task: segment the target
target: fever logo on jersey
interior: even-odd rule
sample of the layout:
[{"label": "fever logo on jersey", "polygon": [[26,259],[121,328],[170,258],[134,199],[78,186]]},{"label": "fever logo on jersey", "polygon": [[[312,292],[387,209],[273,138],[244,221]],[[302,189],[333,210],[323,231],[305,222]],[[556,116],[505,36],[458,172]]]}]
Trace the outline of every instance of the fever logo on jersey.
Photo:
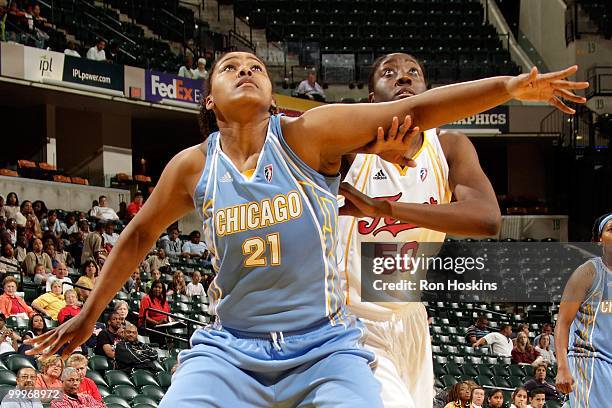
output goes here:
[{"label": "fever logo on jersey", "polygon": [[419,172],[420,178],[421,181],[423,182],[427,176],[428,174],[428,170],[425,168],[421,168]]},{"label": "fever logo on jersey", "polygon": [[266,180],[270,183],[271,183],[273,175],[273,169],[272,164],[271,164],[264,166],[264,173]]}]

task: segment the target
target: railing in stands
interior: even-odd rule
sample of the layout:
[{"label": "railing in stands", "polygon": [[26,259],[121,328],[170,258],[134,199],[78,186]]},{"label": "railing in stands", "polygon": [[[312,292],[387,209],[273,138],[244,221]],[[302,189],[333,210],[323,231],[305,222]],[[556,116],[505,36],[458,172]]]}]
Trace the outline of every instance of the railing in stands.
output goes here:
[{"label": "railing in stands", "polygon": [[166,15],[178,22],[183,28],[183,32],[181,33],[172,27],[168,25],[161,21],[158,22],[166,28],[180,35],[182,35],[182,43],[184,47],[186,44],[186,36],[185,21],[176,16],[167,10],[163,8],[159,9]]},{"label": "railing in stands", "polygon": [[[255,46],[251,43],[247,39],[243,37],[238,33],[231,29],[228,34],[227,40],[228,42],[227,46],[228,50],[232,50],[249,51],[255,53]],[[246,48],[247,49],[240,49],[239,46]],[[235,41],[240,44],[238,45],[234,42]]]},{"label": "railing in stands", "polygon": [[[143,329],[149,333],[154,333],[164,337],[170,338],[184,343],[189,344],[189,340],[192,334],[193,325],[197,325],[203,327],[209,324],[204,322],[199,321],[175,314],[166,312],[158,309],[149,307],[144,310],[144,316],[145,316]],[[164,315],[173,319],[176,321],[179,320],[184,322],[191,323],[191,325],[185,324],[187,331],[187,338],[183,338],[163,331],[157,330],[153,328],[147,327],[146,317],[148,316],[149,312],[151,312]]]}]

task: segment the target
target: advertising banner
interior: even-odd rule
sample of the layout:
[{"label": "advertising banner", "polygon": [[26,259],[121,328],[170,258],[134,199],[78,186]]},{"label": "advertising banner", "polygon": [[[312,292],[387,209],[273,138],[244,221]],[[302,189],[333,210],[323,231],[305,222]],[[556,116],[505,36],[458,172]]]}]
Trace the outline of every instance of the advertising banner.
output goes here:
[{"label": "advertising banner", "polygon": [[156,103],[165,102],[174,102],[198,105],[203,95],[204,85],[204,81],[191,79],[170,74],[148,71],[146,71],[145,78],[145,100]]},{"label": "advertising banner", "polygon": [[124,92],[124,66],[100,61],[95,61],[77,57],[65,56],[63,67],[63,75],[61,80],[68,82],[84,85],[108,89]]},{"label": "advertising banner", "polygon": [[460,120],[448,125],[442,126],[443,129],[455,129],[459,130],[464,129],[480,129],[497,130],[501,133],[508,133],[509,129],[509,106],[497,106],[497,107],[481,113]]},{"label": "advertising banner", "polygon": [[65,54],[61,53],[29,47],[24,47],[24,80],[41,81],[44,79],[49,79],[57,81],[61,81],[63,72]]}]

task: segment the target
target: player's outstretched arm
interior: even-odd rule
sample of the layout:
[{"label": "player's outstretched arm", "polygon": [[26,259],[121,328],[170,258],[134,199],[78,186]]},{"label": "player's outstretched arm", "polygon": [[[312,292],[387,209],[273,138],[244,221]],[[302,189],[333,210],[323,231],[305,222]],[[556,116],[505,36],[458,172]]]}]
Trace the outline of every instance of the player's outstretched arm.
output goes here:
[{"label": "player's outstretched arm", "polygon": [[560,305],[559,313],[554,335],[555,341],[555,352],[557,359],[558,369],[556,379],[556,386],[559,391],[566,394],[572,391],[574,384],[574,380],[570,372],[568,362],[568,356],[569,334],[570,327],[575,318],[580,306],[586,297],[589,290],[593,283],[595,272],[594,266],[590,262],[579,267],[572,275],[566,284]]},{"label": "player's outstretched arm", "polygon": [[535,67],[530,73],[512,77],[495,77],[436,88],[415,96],[397,101],[372,104],[338,104],[321,106],[306,112],[297,119],[283,119],[283,132],[292,148],[313,168],[321,169],[325,163],[337,162],[342,155],[355,150],[373,141],[376,137],[378,127],[389,128],[393,117],[403,118],[411,114],[413,126],[422,129],[434,128],[486,110],[512,99],[547,102],[567,113],[575,112],[563,103],[560,98],[583,104],[585,99],[573,94],[570,90],[587,88],[589,83],[563,80],[577,71],[577,65],[564,70],[540,75]]},{"label": "player's outstretched arm", "polygon": [[182,216],[193,210],[193,202],[192,195],[205,164],[205,157],[199,145],[185,150],[176,155],[168,164],[163,172],[157,185],[146,203],[121,234],[116,246],[112,250],[101,271],[95,286],[81,312],[54,330],[26,342],[35,346],[28,351],[29,355],[43,354],[50,355],[58,351],[64,344],[68,345],[61,356],[66,357],[78,346],[90,337],[96,321],[109,303],[144,257],[167,226]]}]

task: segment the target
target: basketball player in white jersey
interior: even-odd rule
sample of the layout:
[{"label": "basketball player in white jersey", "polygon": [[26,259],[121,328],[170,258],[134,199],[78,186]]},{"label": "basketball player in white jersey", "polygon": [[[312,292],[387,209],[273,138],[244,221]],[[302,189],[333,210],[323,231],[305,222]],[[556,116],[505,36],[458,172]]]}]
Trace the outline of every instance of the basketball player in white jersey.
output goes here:
[{"label": "basketball player in white jersey", "polygon": [[[371,154],[358,154],[347,157],[349,169],[340,192],[347,200],[340,212],[362,218],[341,217],[340,231],[342,253],[339,257],[340,267],[345,273],[348,305],[364,322],[368,331],[367,344],[377,355],[378,365],[375,374],[382,384],[382,398],[386,408],[432,408],[434,378],[430,338],[426,310],[421,302],[372,303],[361,300],[361,242],[397,242],[397,252],[408,249],[417,249],[420,242],[443,242],[446,233],[461,235],[482,236],[497,234],[501,220],[500,212],[492,186],[480,166],[476,151],[467,137],[460,132],[431,129],[415,135],[409,133],[407,120],[398,130],[396,119],[387,136],[388,143],[379,150],[388,150],[394,141],[405,149],[400,153],[412,158],[411,167],[396,165]],[[424,92],[427,87],[420,63],[411,55],[399,53],[384,56],[375,61],[369,80],[370,102],[385,102],[401,99]],[[398,162],[397,157],[389,159]]]}]

